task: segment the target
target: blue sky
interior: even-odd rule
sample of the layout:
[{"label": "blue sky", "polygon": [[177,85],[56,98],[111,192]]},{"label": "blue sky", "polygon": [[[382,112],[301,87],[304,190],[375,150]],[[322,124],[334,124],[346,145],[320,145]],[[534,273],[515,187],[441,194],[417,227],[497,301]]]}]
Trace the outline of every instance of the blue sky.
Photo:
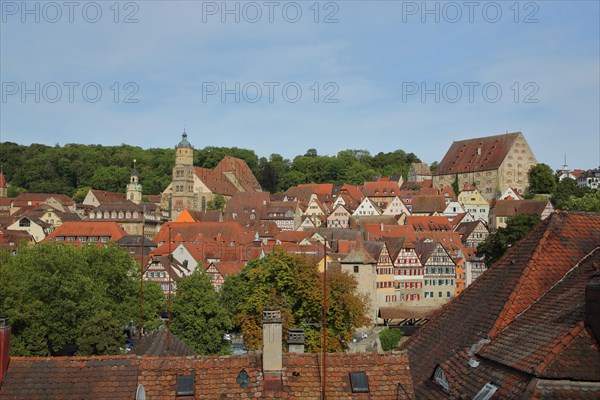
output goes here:
[{"label": "blue sky", "polygon": [[145,147],[173,147],[185,128],[194,147],[231,146],[253,149],[260,156],[278,153],[289,158],[315,147],[319,154],[334,154],[343,149],[366,149],[373,154],[401,149],[417,154],[424,162],[440,161],[453,140],[522,130],[539,161],[559,169],[565,153],[572,168],[594,168],[600,164],[600,1],[479,2],[327,1],[268,2],[202,1],[73,2],[69,7],[62,2],[12,1],[1,0],[0,75],[2,94],[0,101],[0,140],[28,144],[97,143],[107,145],[129,144]]}]

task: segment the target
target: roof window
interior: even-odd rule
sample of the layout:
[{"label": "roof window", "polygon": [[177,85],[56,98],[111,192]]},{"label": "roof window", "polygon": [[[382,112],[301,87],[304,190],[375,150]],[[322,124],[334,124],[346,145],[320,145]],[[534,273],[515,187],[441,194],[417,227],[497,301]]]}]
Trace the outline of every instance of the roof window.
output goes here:
[{"label": "roof window", "polygon": [[369,391],[368,382],[368,378],[365,371],[358,372],[350,372],[350,380],[353,393],[368,393]]}]

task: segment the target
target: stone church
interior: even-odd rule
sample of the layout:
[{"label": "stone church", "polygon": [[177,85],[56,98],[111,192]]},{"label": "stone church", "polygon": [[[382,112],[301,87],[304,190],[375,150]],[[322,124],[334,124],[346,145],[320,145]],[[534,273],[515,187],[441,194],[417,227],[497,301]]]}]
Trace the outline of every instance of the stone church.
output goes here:
[{"label": "stone church", "polygon": [[221,195],[227,200],[239,192],[262,192],[261,186],[245,161],[234,157],[226,156],[221,161],[214,169],[210,169],[194,166],[193,161],[194,149],[188,140],[187,134],[184,130],[180,143],[176,147],[176,157],[172,175],[172,183],[162,192],[161,205],[162,210],[170,210],[170,219],[174,220],[185,209],[192,211],[206,211],[208,201],[213,200],[216,195]]}]

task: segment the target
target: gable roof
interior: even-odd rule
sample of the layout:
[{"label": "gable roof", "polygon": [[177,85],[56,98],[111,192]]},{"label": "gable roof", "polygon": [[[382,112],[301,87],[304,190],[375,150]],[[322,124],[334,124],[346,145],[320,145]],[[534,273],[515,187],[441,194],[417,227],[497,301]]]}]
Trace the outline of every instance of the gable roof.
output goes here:
[{"label": "gable roof", "polygon": [[498,169],[508,154],[512,146],[519,136],[522,136],[521,132],[511,133],[470,139],[458,141],[454,141],[438,166],[436,170],[436,175],[444,175],[468,172],[492,170]]},{"label": "gable roof", "polygon": [[549,200],[497,200],[492,207],[494,216],[499,217],[510,217],[523,214],[536,214],[541,215],[548,204]]},{"label": "gable roof", "polygon": [[[168,335],[167,329],[161,325],[157,331],[145,336],[135,345],[132,352],[136,355],[141,356],[165,357],[168,356],[193,356],[197,354],[173,334]],[[167,346],[169,339],[171,344]]]},{"label": "gable roof", "polygon": [[[64,400],[99,399],[132,400],[135,396],[137,385],[143,383],[147,399],[173,399],[177,398],[220,399],[225,397],[239,399],[259,398],[268,399],[285,399],[289,398],[314,399],[321,397],[320,372],[321,355],[312,353],[301,354],[285,353],[282,358],[283,370],[279,390],[271,389],[264,374],[260,355],[171,357],[123,356],[37,358],[12,358],[0,392],[1,399],[14,400],[18,399],[37,400],[59,399]],[[328,399],[365,398],[362,394],[353,394],[350,386],[349,373],[363,370],[368,377],[369,392],[364,395],[370,398],[384,400],[405,400],[415,398],[406,354],[401,352],[379,354],[356,354],[336,353],[328,354],[328,363],[331,367],[327,374],[327,387]],[[176,396],[177,378],[183,375],[194,375],[193,386],[194,396]],[[249,379],[246,387],[240,385],[238,376],[242,370],[246,371]]]},{"label": "gable roof", "polygon": [[107,191],[100,190],[90,189],[90,191],[100,204],[107,203],[116,203],[120,202],[125,201],[125,194]]},{"label": "gable roof", "polygon": [[[435,366],[447,362],[450,368],[443,369],[450,379],[459,379],[466,368],[473,380],[471,384],[459,384],[459,390],[475,390],[485,378],[485,368],[498,372],[498,368],[491,367],[473,368],[467,366],[469,349],[483,339],[490,338],[494,340],[524,312],[536,302],[586,256],[596,249],[600,241],[600,214],[578,214],[556,213],[538,225],[530,235],[509,249],[507,253],[456,298],[434,314],[431,320],[402,346],[408,350],[413,377],[419,396],[426,399],[435,397],[428,394],[428,385]],[[515,377],[522,376],[520,371],[512,373]],[[472,397],[473,393],[466,393],[464,397]],[[570,301],[564,296],[563,301]],[[469,379],[465,372],[464,379]]]},{"label": "gable roof", "polygon": [[254,219],[261,219],[264,210],[270,202],[270,196],[269,192],[240,192],[233,195],[227,202],[225,210],[225,220],[236,220],[243,223],[251,220],[251,216],[254,212]]},{"label": "gable roof", "polygon": [[400,191],[400,189],[397,182],[383,181],[379,181],[377,182],[365,182],[362,190],[363,196],[368,197],[394,197],[398,195]]},{"label": "gable roof", "polygon": [[71,236],[76,237],[83,236],[92,237],[90,236],[104,237],[108,236],[112,242],[116,242],[127,235],[126,231],[115,222],[84,221],[76,222],[69,221],[64,223],[46,237],[45,241],[54,241],[55,243],[57,237],[67,237]]},{"label": "gable roof", "polygon": [[440,195],[430,196],[425,195],[425,196],[420,195],[416,196],[412,199],[412,204],[411,213],[431,213],[436,212],[441,213],[445,210],[446,206],[444,196]]}]

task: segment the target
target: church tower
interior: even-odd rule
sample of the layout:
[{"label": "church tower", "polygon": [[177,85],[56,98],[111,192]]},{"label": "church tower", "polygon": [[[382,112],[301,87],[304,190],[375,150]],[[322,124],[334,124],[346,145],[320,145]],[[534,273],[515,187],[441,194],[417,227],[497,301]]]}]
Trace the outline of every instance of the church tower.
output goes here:
[{"label": "church tower", "polygon": [[0,198],[6,198],[7,196],[7,192],[8,186],[6,182],[6,180],[3,173],[1,169],[0,170]]},{"label": "church tower", "polygon": [[131,201],[136,204],[140,204],[142,201],[142,186],[139,182],[138,174],[136,166],[136,160],[134,160],[134,165],[133,170],[130,177],[130,181],[127,187],[127,199]]},{"label": "church tower", "polygon": [[193,146],[189,143],[185,129],[182,135],[182,139],[176,147],[176,161],[173,170],[171,206],[171,220],[175,220],[180,213],[185,209],[190,210],[194,210],[194,180],[195,170],[193,164]]}]

